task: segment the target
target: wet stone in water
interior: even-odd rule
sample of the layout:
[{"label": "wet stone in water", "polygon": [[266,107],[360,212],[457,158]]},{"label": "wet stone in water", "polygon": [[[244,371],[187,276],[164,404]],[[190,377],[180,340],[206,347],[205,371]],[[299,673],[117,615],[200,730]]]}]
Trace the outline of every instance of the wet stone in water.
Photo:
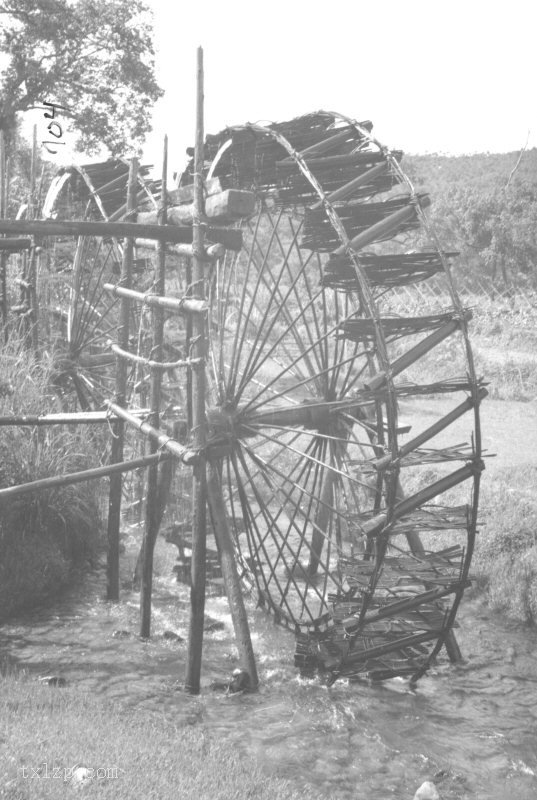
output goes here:
[{"label": "wet stone in water", "polygon": [[124,638],[128,638],[132,635],[129,631],[123,630],[115,630],[112,634],[112,638],[117,638],[121,639]]},{"label": "wet stone in water", "polygon": [[56,687],[61,688],[67,686],[67,680],[60,676],[51,675],[49,676],[40,676],[37,680],[41,683],[52,687]]}]

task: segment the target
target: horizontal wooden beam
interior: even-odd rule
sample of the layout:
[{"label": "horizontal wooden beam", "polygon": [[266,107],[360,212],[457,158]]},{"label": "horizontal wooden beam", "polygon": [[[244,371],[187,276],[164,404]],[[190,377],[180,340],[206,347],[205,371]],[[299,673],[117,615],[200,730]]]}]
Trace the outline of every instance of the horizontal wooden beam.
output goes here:
[{"label": "horizontal wooden beam", "polygon": [[198,459],[198,453],[195,451],[180,444],[170,436],[146,422],[139,419],[122,407],[111,401],[106,401],[106,405],[119,417],[124,420],[127,424],[136,429],[141,433],[156,441],[161,448],[165,448],[174,456],[186,464],[194,464]]},{"label": "horizontal wooden beam", "polygon": [[[18,233],[42,236],[78,236],[82,235],[125,238],[126,237],[137,237],[174,243],[192,243],[192,226],[146,224],[121,222],[103,222],[79,220],[62,221],[56,220],[0,220],[0,233]],[[234,229],[207,227],[205,231],[206,238],[211,242],[224,244],[226,248],[237,251],[242,248],[242,231]]]},{"label": "horizontal wooden beam", "polygon": [[[60,425],[101,424],[114,421],[115,415],[109,411],[95,411],[91,412],[55,413],[40,415],[10,415],[0,416],[0,426],[37,426]],[[144,416],[148,414],[148,409],[136,409],[130,413],[137,416]]]},{"label": "horizontal wooden beam", "polygon": [[16,486],[0,489],[0,502],[4,500],[10,500],[23,495],[37,491],[51,489],[105,477],[117,473],[122,473],[155,465],[171,457],[166,453],[160,453],[129,461],[107,465],[61,476],[54,476]]},{"label": "horizontal wooden beam", "polygon": [[147,294],[115,285],[106,283],[103,288],[116,296],[131,299],[146,305],[158,307],[179,313],[186,313],[201,314],[207,312],[208,308],[204,301],[188,297],[182,298],[178,298]]}]

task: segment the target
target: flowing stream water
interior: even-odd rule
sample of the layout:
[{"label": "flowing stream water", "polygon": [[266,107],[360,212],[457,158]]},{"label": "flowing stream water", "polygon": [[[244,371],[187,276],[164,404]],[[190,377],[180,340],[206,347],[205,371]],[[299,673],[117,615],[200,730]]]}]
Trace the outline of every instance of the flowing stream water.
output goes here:
[{"label": "flowing stream water", "polygon": [[[257,759],[267,773],[281,775],[326,797],[377,800],[410,798],[422,781],[434,779],[443,800],[535,800],[537,796],[537,631],[491,614],[478,599],[464,601],[457,634],[466,662],[455,668],[442,658],[413,691],[406,680],[397,679],[378,685],[338,682],[328,689],[315,680],[302,680],[293,666],[294,635],[275,626],[262,611],[249,608],[261,682],[259,693],[226,696],[222,689],[211,688],[211,683],[228,679],[237,661],[231,622],[225,597],[209,597],[206,611],[213,619],[224,623],[224,628],[206,634],[203,656],[202,694],[193,698],[182,691],[187,643],[164,638],[164,631],[172,631],[186,638],[188,623],[188,588],[176,582],[170,571],[176,551],[171,545],[159,542],[156,563],[161,574],[155,581],[152,639],[148,643],[137,639],[139,594],[124,589],[120,604],[103,601],[105,577],[102,567],[86,576],[80,585],[68,589],[48,607],[25,613],[0,627],[0,655],[36,675],[58,674],[80,689],[119,703],[161,711],[180,723],[200,726]],[[124,563],[125,577],[132,566],[135,539],[133,534]]]}]

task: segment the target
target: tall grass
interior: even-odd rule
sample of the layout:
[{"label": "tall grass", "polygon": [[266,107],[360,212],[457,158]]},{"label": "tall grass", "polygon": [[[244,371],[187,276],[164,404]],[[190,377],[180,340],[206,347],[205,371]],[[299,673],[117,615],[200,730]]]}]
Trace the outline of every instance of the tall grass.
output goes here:
[{"label": "tall grass", "polygon": [[[98,486],[94,481],[82,484],[28,494],[15,499],[0,501],[0,616],[5,617],[22,606],[34,603],[45,593],[67,581],[72,567],[91,557],[97,549],[101,531]],[[64,426],[30,427],[7,426],[0,428],[0,486],[5,487],[83,469],[96,464],[102,452],[101,434],[85,425],[69,429]],[[53,356],[45,353],[36,360],[26,348],[21,338],[14,334],[0,353],[0,415],[39,414],[62,411],[61,405],[53,387]]]}]

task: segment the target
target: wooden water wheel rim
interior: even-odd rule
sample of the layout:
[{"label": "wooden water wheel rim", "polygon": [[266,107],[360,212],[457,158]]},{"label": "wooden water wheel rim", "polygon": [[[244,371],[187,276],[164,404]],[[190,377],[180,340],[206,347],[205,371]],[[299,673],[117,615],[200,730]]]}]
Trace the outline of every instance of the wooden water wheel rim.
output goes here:
[{"label": "wooden water wheel rim", "polygon": [[[363,593],[360,612],[356,616],[358,629],[368,618],[378,616],[375,593],[382,572],[389,560],[386,556],[391,535],[397,526],[404,527],[405,518],[401,506],[417,515],[423,504],[419,502],[414,508],[411,499],[402,504],[398,491],[398,479],[401,463],[397,415],[397,397],[400,390],[394,383],[393,362],[390,358],[382,318],[361,260],[359,248],[355,248],[338,212],[340,208],[332,203],[308,166],[308,160],[297,151],[280,131],[258,125],[246,125],[230,128],[232,136],[220,147],[211,164],[209,175],[214,176],[224,153],[228,156],[233,149],[233,135],[239,132],[250,132],[256,136],[273,138],[287,153],[288,161],[293,162],[313,188],[340,243],[340,249],[350,260],[356,278],[355,289],[358,299],[357,305],[370,323],[370,337],[374,342],[374,353],[368,359],[375,372],[366,391],[377,389],[377,395],[370,394],[374,401],[386,407],[386,421],[387,444],[382,450],[382,459],[390,465],[385,478],[384,501],[380,522],[373,520],[368,530],[373,531],[377,542],[369,585]],[[444,642],[452,626],[468,577],[476,526],[481,456],[481,442],[479,422],[479,402],[485,392],[476,377],[468,338],[466,314],[455,290],[448,262],[436,238],[431,235],[448,281],[448,285],[453,304],[452,325],[463,334],[469,380],[456,382],[438,390],[461,389],[470,394],[466,409],[474,409],[474,433],[471,455],[458,453],[458,458],[467,462],[457,479],[473,479],[472,499],[464,525],[467,531],[466,547],[459,553],[458,576],[451,581],[452,604],[445,614],[441,628],[432,636],[415,637],[406,645],[400,636],[402,653],[413,647],[420,649],[424,641],[435,641],[433,648],[419,658],[409,659],[410,669],[385,669],[384,673],[405,674],[411,672],[416,678],[426,669]],[[248,558],[237,535],[235,541],[239,562],[249,583],[257,587],[258,594],[280,620],[310,633],[320,630],[333,616],[325,610],[315,619],[305,622],[284,611],[260,580],[252,563],[252,556],[259,558],[259,550],[250,546]],[[341,115],[325,114],[333,120],[331,134],[337,133],[337,119],[353,127],[363,140],[362,145],[373,145],[388,163],[390,169],[410,188],[409,201],[423,225],[425,219],[419,198],[395,157],[375,139],[360,124]],[[371,670],[367,663],[373,658],[383,658],[382,647],[370,648],[371,658],[364,656],[356,670],[381,674],[382,670],[376,661]],[[317,653],[318,663],[336,674],[345,674],[345,658],[336,666],[328,666],[330,659]],[[447,514],[446,523],[456,528],[466,512],[461,511],[458,524],[456,514]],[[234,398],[219,396],[219,405],[234,406]],[[237,426],[239,421],[235,417],[231,423],[220,420],[218,424]],[[237,522],[235,512],[232,508],[231,522]],[[351,640],[357,632],[349,625]],[[249,500],[242,498],[243,512]],[[313,660],[310,635],[309,658]],[[245,435],[234,431],[229,437]],[[336,474],[339,470],[332,465],[330,469]],[[228,491],[227,502],[233,504]],[[261,498],[257,498],[256,505],[261,506]],[[262,205],[259,214],[266,213]]]}]

